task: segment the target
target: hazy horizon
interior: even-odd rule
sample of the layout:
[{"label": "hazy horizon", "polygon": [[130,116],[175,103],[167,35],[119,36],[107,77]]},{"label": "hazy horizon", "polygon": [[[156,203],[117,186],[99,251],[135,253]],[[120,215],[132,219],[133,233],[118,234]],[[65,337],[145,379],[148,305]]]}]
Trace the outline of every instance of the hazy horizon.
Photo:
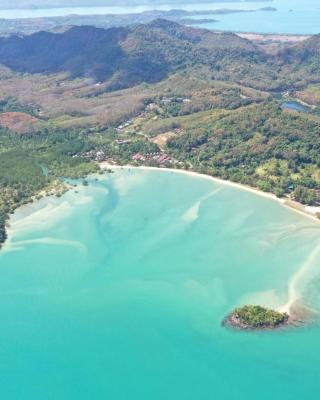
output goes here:
[{"label": "hazy horizon", "polygon": [[[115,6],[114,1],[110,0],[36,0],[18,0],[13,3],[11,0],[0,0],[0,9],[21,9],[44,8],[67,7],[94,7]],[[118,0],[116,6],[126,6],[149,5],[155,5],[153,6],[168,4],[176,4],[199,3],[195,0],[122,0]],[[274,1],[272,0],[201,0],[201,3],[225,3],[248,2],[256,3],[259,2]]]}]

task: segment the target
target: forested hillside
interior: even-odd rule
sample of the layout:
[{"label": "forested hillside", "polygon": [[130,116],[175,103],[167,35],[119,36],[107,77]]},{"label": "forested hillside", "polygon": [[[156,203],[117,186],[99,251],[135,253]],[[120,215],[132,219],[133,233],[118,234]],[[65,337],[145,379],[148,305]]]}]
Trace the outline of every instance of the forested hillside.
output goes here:
[{"label": "forested hillside", "polygon": [[142,82],[151,83],[161,81],[173,73],[195,67],[207,67],[211,79],[236,82],[264,90],[283,90],[287,88],[298,87],[320,79],[313,74],[319,66],[319,37],[315,37],[303,44],[285,49],[275,55],[268,54],[249,41],[231,33],[219,33],[186,27],[170,21],[160,19],[145,25],[138,25],[131,27],[112,28],[107,30],[91,27],[76,27],[59,34],[41,32],[25,37],[14,36],[0,39],[0,62],[18,72],[44,73],[68,72],[71,77],[89,77],[98,82],[107,80],[109,90],[131,87]]},{"label": "forested hillside", "polygon": [[[316,73],[319,71],[320,63],[320,35],[316,35],[303,42],[292,47],[288,47],[279,52],[279,56],[281,61],[285,64],[289,65],[290,64],[294,67],[307,67],[312,71]],[[316,75],[314,79],[319,79]]]},{"label": "forested hillside", "polygon": [[[11,213],[20,205],[47,194],[59,195],[65,190],[64,181],[66,177],[84,178],[89,173],[98,170],[97,161],[107,160],[116,162],[190,169],[253,186],[259,189],[315,206],[320,205],[320,62],[320,36],[315,36],[296,45],[281,46],[270,51],[232,33],[218,33],[186,27],[161,19],[146,25],[140,24],[126,28],[101,29],[90,27],[76,27],[59,34],[43,32],[24,37],[14,36],[0,39],[0,74],[1,83],[0,104],[0,244],[6,239],[6,224]],[[293,102],[290,109],[284,105]]]},{"label": "forested hillside", "polygon": [[[320,174],[320,118],[310,118],[304,115],[296,115],[283,112],[278,102],[269,102],[242,108],[223,115],[206,114],[193,121],[188,118],[178,118],[176,122],[184,129],[185,133],[169,141],[168,148],[179,160],[189,160],[193,167],[203,172],[208,170],[213,175],[226,179],[257,187],[266,192],[272,192],[281,197],[293,191],[296,199],[311,204],[316,204],[320,199],[320,194],[315,190],[319,188]],[[306,188],[305,192],[301,193],[301,188]]]}]

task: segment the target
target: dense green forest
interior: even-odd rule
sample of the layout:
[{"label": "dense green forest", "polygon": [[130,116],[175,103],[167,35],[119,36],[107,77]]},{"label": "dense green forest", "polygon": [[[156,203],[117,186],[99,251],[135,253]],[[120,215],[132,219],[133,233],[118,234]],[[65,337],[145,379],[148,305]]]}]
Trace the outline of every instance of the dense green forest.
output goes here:
[{"label": "dense green forest", "polygon": [[[318,97],[320,78],[319,52],[320,48],[320,36],[315,36],[297,45],[266,51],[252,42],[229,33],[220,34],[184,27],[169,21],[157,20],[149,24],[106,30],[90,27],[74,28],[62,34],[40,33],[25,37],[12,37],[0,40],[0,58],[5,67],[0,68],[2,93],[0,97],[0,189],[0,243],[6,239],[6,225],[9,215],[20,205],[47,194],[61,195],[66,188],[64,178],[81,178],[100,169],[96,161],[107,160],[122,164],[128,163],[189,169],[252,186],[267,192],[297,200],[304,204],[320,205],[320,113]],[[313,100],[303,113],[283,108],[284,100]],[[19,126],[32,117],[37,123],[29,131]]]},{"label": "dense green forest", "polygon": [[319,192],[320,176],[320,118],[314,118],[310,116],[285,112],[281,108],[279,102],[269,102],[241,108],[236,111],[223,114],[206,114],[193,121],[189,118],[175,118],[176,125],[184,128],[184,133],[178,137],[169,140],[167,147],[178,160],[187,161],[196,169],[202,172],[209,172],[215,176],[256,187],[264,191],[272,192],[280,197],[293,191],[296,199],[304,203],[317,204],[320,200]]}]

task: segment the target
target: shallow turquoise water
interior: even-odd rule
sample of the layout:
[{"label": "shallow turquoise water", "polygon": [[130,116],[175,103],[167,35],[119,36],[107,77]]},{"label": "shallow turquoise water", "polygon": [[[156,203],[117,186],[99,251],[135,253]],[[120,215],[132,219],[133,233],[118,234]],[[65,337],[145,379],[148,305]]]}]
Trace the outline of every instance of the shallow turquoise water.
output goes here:
[{"label": "shallow turquoise water", "polygon": [[112,400],[175,399],[203,400],[208,399],[314,399],[320,388],[319,375],[320,350],[319,343],[320,328],[316,323],[301,329],[264,333],[235,332],[222,327],[221,320],[236,305],[252,302],[277,307],[288,301],[288,287],[298,270],[303,272],[294,288],[305,304],[320,309],[319,253],[320,225],[281,206],[277,202],[222,184],[181,174],[159,171],[134,170],[117,172],[98,181],[92,180],[89,187],[78,187],[79,194],[71,191],[59,199],[50,199],[22,209],[13,220],[10,241],[0,253],[0,344],[0,397],[4,399],[57,400],[108,399]]},{"label": "shallow turquoise water", "polygon": [[[21,10],[0,10],[0,18],[32,18],[41,17],[64,16],[72,14],[85,15],[139,13],[144,11],[157,9],[162,10],[178,9],[191,10],[215,10],[220,9],[255,10],[265,7],[273,7],[277,9],[277,12],[270,12],[262,11],[251,13],[239,13],[223,15],[212,15],[212,18],[220,22],[199,25],[200,27],[217,30],[226,30],[242,32],[276,33],[291,34],[315,34],[320,33],[320,9],[319,0],[273,0],[275,1],[249,2],[251,1],[239,2],[211,2],[203,3],[194,1],[184,4],[181,2],[170,1],[165,5],[158,5],[156,0],[153,5],[139,5],[128,7],[115,6],[109,7],[85,7],[63,8],[52,8]],[[203,16],[200,15],[196,18],[211,18],[207,15]]]}]

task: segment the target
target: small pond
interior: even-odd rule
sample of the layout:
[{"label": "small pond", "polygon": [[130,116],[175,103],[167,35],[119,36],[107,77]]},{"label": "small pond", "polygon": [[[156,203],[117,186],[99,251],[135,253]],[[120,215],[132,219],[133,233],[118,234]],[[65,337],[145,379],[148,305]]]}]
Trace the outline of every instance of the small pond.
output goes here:
[{"label": "small pond", "polygon": [[298,102],[292,101],[287,101],[282,104],[282,109],[287,110],[291,110],[299,112],[307,113],[309,112],[309,108],[305,106]]}]

